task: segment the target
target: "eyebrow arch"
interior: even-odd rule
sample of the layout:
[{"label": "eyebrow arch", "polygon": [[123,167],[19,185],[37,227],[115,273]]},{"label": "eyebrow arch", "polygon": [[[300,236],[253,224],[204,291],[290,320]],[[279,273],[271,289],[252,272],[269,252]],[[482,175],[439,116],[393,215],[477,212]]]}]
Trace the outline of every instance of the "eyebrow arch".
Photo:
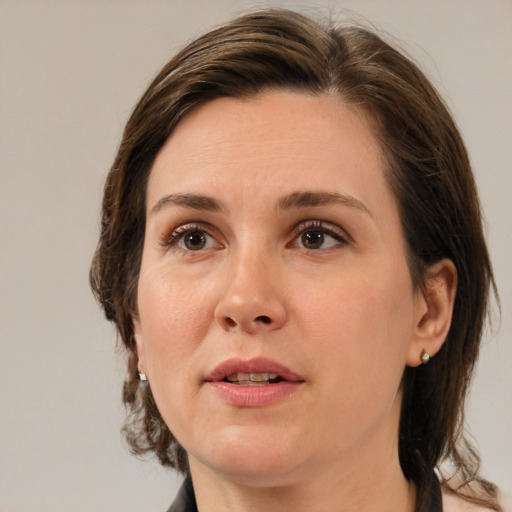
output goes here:
[{"label": "eyebrow arch", "polygon": [[225,211],[221,203],[215,199],[208,196],[195,194],[172,194],[166,195],[160,198],[150,211],[150,216],[155,214],[164,208],[170,205],[184,206],[190,208],[198,210],[204,210],[218,212]]},{"label": "eyebrow arch", "polygon": [[337,203],[357,209],[367,214],[372,217],[371,213],[364,203],[351,195],[329,192],[297,191],[299,192],[294,192],[281,198],[278,203],[278,207],[281,209],[287,209],[302,208],[328,205]]}]

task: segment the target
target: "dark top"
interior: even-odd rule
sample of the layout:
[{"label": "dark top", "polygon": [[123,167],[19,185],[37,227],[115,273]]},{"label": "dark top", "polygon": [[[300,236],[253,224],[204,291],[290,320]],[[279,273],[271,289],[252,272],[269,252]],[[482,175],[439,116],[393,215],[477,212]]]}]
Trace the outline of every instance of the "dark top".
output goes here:
[{"label": "dark top", "polygon": [[[191,479],[186,478],[179,491],[173,503],[167,512],[198,512]],[[442,502],[441,487],[436,475],[432,473],[425,498],[418,508],[418,512],[442,512]]]}]

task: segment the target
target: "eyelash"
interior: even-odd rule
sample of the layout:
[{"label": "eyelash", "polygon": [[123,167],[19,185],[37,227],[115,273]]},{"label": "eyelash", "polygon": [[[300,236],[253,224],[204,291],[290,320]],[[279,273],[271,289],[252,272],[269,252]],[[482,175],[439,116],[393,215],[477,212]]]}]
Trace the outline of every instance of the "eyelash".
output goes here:
[{"label": "eyelash", "polygon": [[195,232],[203,232],[207,234],[210,238],[215,238],[211,233],[213,230],[212,226],[207,224],[197,223],[188,223],[180,226],[170,231],[170,233],[164,235],[161,241],[162,245],[166,248],[170,248],[174,247],[181,241],[182,241],[187,234],[191,234]]},{"label": "eyelash", "polygon": [[[289,246],[295,244],[299,241],[300,237],[309,231],[318,230],[321,234],[329,236],[335,240],[341,245],[344,246],[349,245],[349,238],[343,230],[323,221],[317,220],[308,220],[300,223],[294,230],[294,236],[293,241],[288,244]],[[310,249],[304,247],[303,249],[312,252],[318,251],[322,249]]]},{"label": "eyelash", "polygon": [[[293,240],[287,244],[287,247],[293,247],[300,239],[300,237],[309,231],[318,231],[323,235],[329,236],[343,246],[349,245],[349,240],[347,235],[340,229],[328,223],[318,220],[309,220],[300,223],[293,229]],[[162,237],[161,245],[167,249],[174,248],[184,239],[187,234],[191,234],[197,232],[205,233],[209,238],[216,239],[212,233],[214,230],[212,226],[208,224],[196,223],[188,223],[175,228],[167,234]],[[313,249],[305,247],[301,247],[301,249],[311,252],[319,251],[323,249]],[[187,252],[195,252],[192,250],[182,249]],[[218,246],[223,245],[217,242]]]}]

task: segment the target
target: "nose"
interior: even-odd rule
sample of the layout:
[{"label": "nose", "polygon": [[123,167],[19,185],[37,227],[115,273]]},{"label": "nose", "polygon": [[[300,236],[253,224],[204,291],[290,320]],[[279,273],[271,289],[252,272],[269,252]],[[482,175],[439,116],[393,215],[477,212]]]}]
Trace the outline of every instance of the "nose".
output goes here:
[{"label": "nose", "polygon": [[279,266],[273,262],[271,257],[253,254],[249,256],[240,258],[237,262],[226,263],[229,267],[215,312],[215,321],[226,331],[240,330],[252,334],[267,332],[279,329],[287,322],[287,311],[283,295],[278,284],[279,280]]}]

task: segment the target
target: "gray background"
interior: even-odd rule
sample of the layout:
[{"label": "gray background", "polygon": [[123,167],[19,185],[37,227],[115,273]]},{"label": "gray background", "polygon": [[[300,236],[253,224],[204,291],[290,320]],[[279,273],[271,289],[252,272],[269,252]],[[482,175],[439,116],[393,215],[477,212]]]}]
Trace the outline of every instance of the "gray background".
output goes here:
[{"label": "gray background", "polygon": [[512,346],[511,342],[512,282],[510,259],[512,252],[512,54],[512,2],[508,0],[431,0],[427,1],[377,0],[308,3],[171,0],[0,0],[0,203],[1,207],[0,502],[0,511],[165,511],[175,492],[177,477],[159,468],[156,462],[142,462],[128,455],[118,435],[123,416],[120,395],[123,364],[115,349],[115,333],[105,322],[88,289],[88,268],[97,236],[102,183],[113,158],[126,117],[149,80],[177,48],[209,28],[248,7],[270,5],[299,8],[307,12],[340,15],[341,7],[352,9],[403,41],[404,48],[419,61],[446,98],[466,139],[473,162],[488,223],[488,238],[502,300],[502,324],[487,334],[468,412],[470,429],[478,441],[483,460],[483,473],[511,493],[512,489]]}]

